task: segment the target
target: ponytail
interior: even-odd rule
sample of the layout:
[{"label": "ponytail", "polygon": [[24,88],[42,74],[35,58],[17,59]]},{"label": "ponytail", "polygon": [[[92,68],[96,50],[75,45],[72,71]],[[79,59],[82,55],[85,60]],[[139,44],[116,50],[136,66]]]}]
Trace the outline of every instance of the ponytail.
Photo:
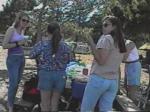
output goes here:
[{"label": "ponytail", "polygon": [[52,54],[55,54],[57,52],[59,45],[60,40],[61,42],[62,37],[60,31],[60,27],[58,23],[54,22],[52,23],[51,23],[48,25],[47,32],[52,34]]},{"label": "ponytail", "polygon": [[62,37],[59,30],[55,30],[53,33],[52,42],[52,54],[55,54],[57,51],[59,46],[59,42],[60,42]]}]

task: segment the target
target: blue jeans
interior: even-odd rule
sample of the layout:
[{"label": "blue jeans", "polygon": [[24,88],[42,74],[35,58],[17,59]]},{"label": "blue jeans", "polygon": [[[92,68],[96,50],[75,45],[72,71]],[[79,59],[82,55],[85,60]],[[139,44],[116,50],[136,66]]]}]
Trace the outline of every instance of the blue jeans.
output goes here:
[{"label": "blue jeans", "polygon": [[15,98],[18,87],[18,85],[21,79],[21,77],[23,73],[25,63],[25,59],[23,55],[8,55],[6,63],[8,71],[9,84],[8,91],[8,105],[12,107],[14,103]]},{"label": "blue jeans", "polygon": [[105,112],[113,110],[112,109],[112,105],[117,93],[118,89],[118,80],[113,80],[105,79],[97,75],[93,74],[90,77],[90,78],[85,89],[83,98],[81,106],[81,112],[94,112],[95,104],[96,106],[98,99],[99,101],[99,105],[98,103],[99,111]]},{"label": "blue jeans", "polygon": [[134,62],[136,63],[125,64],[125,76],[127,79],[127,85],[135,85],[139,86],[140,85],[141,71],[141,63],[139,62]]}]

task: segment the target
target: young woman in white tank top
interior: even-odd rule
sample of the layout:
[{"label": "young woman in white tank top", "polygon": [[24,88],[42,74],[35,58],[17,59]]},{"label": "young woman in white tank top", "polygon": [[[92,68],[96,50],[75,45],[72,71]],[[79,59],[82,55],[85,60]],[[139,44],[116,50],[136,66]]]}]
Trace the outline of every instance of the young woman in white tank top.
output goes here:
[{"label": "young woman in white tank top", "polygon": [[127,53],[124,55],[125,71],[125,84],[127,91],[129,99],[130,97],[136,104],[137,102],[138,94],[138,90],[140,85],[141,71],[141,64],[139,60],[139,58],[138,51],[134,42],[129,40],[126,40]]}]

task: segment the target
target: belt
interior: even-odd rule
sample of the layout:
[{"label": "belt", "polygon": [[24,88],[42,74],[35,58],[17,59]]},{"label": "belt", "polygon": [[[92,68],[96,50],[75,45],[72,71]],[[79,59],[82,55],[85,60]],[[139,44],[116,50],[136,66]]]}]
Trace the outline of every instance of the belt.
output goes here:
[{"label": "belt", "polygon": [[129,64],[130,63],[134,63],[139,61],[139,59],[132,61],[129,62],[125,61],[123,62]]}]

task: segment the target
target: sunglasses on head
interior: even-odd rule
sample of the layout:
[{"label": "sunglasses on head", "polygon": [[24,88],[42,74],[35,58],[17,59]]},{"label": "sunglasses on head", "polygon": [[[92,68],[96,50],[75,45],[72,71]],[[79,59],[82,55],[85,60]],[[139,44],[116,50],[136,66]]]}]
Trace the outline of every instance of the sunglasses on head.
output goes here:
[{"label": "sunglasses on head", "polygon": [[23,19],[22,19],[23,22],[27,22],[28,24],[29,20]]},{"label": "sunglasses on head", "polygon": [[110,25],[111,24],[105,23],[104,22],[103,27],[106,27]]}]

